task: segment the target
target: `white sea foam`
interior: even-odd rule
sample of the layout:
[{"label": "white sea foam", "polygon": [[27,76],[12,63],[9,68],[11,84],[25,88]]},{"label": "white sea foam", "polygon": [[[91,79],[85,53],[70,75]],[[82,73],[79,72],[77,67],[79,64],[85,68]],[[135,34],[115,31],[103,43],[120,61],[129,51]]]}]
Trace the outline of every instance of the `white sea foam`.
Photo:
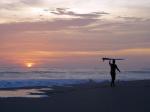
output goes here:
[{"label": "white sea foam", "polygon": [[[9,88],[24,87],[43,86],[63,85],[64,85],[80,83],[84,83],[88,81],[90,79],[97,81],[102,81],[109,80],[110,78],[109,71],[105,71],[97,69],[68,69],[55,69],[41,68],[27,69],[17,69],[1,68],[0,71],[0,88]],[[118,74],[117,77],[118,80],[137,80],[150,79],[150,71],[123,71],[123,72]]]}]

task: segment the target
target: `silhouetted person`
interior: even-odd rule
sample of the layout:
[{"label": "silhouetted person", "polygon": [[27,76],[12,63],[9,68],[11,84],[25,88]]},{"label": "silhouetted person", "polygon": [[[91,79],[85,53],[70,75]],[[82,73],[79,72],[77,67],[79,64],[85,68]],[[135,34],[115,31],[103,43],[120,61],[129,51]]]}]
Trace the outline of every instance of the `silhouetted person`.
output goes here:
[{"label": "silhouetted person", "polygon": [[111,64],[111,60],[110,59],[109,63],[111,70],[110,72],[112,80],[111,81],[111,87],[114,87],[115,85],[116,73],[116,71],[117,69],[120,73],[120,71],[116,64],[115,63],[115,59],[113,59]]}]

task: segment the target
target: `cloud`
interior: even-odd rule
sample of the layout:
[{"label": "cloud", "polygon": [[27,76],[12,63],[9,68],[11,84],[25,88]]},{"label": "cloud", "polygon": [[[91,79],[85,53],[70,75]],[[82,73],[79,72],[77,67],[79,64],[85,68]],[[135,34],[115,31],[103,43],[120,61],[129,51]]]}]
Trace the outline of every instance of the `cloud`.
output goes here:
[{"label": "cloud", "polygon": [[7,10],[12,11],[13,10],[17,10],[21,8],[23,6],[19,0],[14,0],[13,2],[9,0],[4,1],[6,2],[0,2],[0,11],[3,10]]},{"label": "cloud", "polygon": [[14,1],[10,0],[5,0],[5,2],[0,2],[0,7],[1,5],[0,9],[5,9],[10,10],[18,8],[17,9],[24,7],[30,6],[34,6],[39,5],[43,3],[42,0],[12,0]]},{"label": "cloud", "polygon": [[42,2],[42,0],[20,0],[20,2],[27,4],[38,4]]},{"label": "cloud", "polygon": [[[48,39],[49,44],[53,45],[57,45],[57,49],[60,50],[86,50],[96,50],[101,49],[105,50],[110,49],[123,49],[139,47],[150,47],[149,44],[150,40],[149,38],[150,20],[142,19],[135,17],[122,16],[118,17],[116,21],[110,20],[101,19],[101,16],[106,15],[109,13],[101,12],[95,12],[80,14],[73,11],[68,11],[71,9],[62,8],[58,8],[55,10],[51,12],[57,16],[52,20],[47,21],[27,22],[18,22],[14,23],[0,24],[1,43],[7,44],[5,43],[8,41],[3,41],[3,39],[8,38],[5,40],[8,40],[12,38],[16,38],[16,40],[19,38],[23,38],[30,37],[27,39],[34,38],[44,38]],[[68,18],[64,18],[64,16],[62,15],[71,16]],[[27,41],[27,43],[23,45],[30,46]],[[49,14],[50,10],[45,10]],[[124,20],[126,21],[122,21],[122,19]]]},{"label": "cloud", "polygon": [[[4,49],[8,46],[9,49],[17,49],[22,50],[23,48],[25,49],[29,49],[29,50],[37,48],[37,45],[41,47],[37,49],[59,50],[63,51],[67,50],[74,51],[78,50],[82,51],[97,50],[110,50],[125,49],[141,47],[142,48],[150,48],[149,44],[150,40],[149,36],[150,34],[149,30],[150,28],[150,21],[142,21],[134,23],[126,22],[127,21],[116,22],[104,21],[100,21],[96,19],[74,18],[76,19],[61,19],[52,21],[40,22],[26,22],[20,23],[6,24],[0,25],[0,32],[1,36],[0,38],[1,42],[1,46],[0,48]],[[13,40],[17,40],[15,42],[11,41]],[[42,40],[46,40],[43,43]],[[39,45],[39,41],[41,44],[43,45]],[[33,41],[33,45],[29,44],[32,43]],[[91,24],[96,24],[95,26]],[[34,45],[35,47],[32,46]],[[21,47],[16,47],[19,46]]]},{"label": "cloud", "polygon": [[144,20],[144,18],[136,17],[131,17],[125,16],[127,17],[123,16],[118,16],[117,18],[129,21],[135,21],[133,22],[138,21]]},{"label": "cloud", "polygon": [[[67,8],[56,8],[56,10],[54,11],[50,11],[50,13],[57,15],[57,16],[52,19],[48,20],[40,19],[41,15],[39,15],[39,21],[30,21],[30,22],[27,20],[33,20],[31,19],[26,17],[22,18],[20,18],[21,20],[22,21],[16,20],[16,22],[0,24],[0,33],[3,34],[4,34],[4,32],[9,31],[7,30],[8,28],[11,29],[9,32],[18,31],[47,31],[62,30],[74,28],[78,28],[80,29],[81,27],[88,26],[88,25],[96,23],[97,21],[101,21],[101,16],[109,14],[110,13],[102,12],[95,12],[80,14],[72,11],[68,11]],[[30,1],[29,3],[30,5],[30,2],[34,4],[35,3],[40,2],[40,0],[36,2],[32,1]],[[43,8],[43,11],[49,12],[49,10],[44,10]],[[66,15],[71,17],[65,17],[62,15]],[[22,2],[26,2],[24,1],[19,1]],[[18,18],[15,16],[14,16],[14,17]],[[59,17],[60,16],[62,17]]]},{"label": "cloud", "polygon": [[26,5],[34,7],[35,6],[40,6],[45,5],[43,4],[47,1],[43,0],[20,0],[20,3],[22,3]]},{"label": "cloud", "polygon": [[1,33],[6,32],[9,30],[7,29],[11,29],[8,31],[18,31],[16,32],[21,31],[45,31],[62,30],[67,29],[71,27],[76,27],[85,26],[95,22],[99,20],[98,19],[94,19],[84,18],[80,19],[82,18],[76,18],[72,19],[55,19],[54,21],[50,21],[36,22],[22,22],[18,23],[6,24],[0,24],[0,31]]},{"label": "cloud", "polygon": [[110,13],[104,12],[95,12],[84,14],[80,14],[73,11],[68,11],[68,9],[66,8],[56,8],[56,10],[53,10],[49,12],[56,15],[60,15],[60,16],[64,15],[76,17],[87,18],[96,18],[100,17],[104,15],[108,15]]}]

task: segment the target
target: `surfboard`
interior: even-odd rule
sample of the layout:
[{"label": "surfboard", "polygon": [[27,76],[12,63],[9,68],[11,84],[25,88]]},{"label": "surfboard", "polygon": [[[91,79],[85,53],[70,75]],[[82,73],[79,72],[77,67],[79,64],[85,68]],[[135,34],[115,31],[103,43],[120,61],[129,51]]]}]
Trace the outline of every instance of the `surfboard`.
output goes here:
[{"label": "surfboard", "polygon": [[116,58],[102,58],[103,61],[108,60],[124,60],[126,59]]}]

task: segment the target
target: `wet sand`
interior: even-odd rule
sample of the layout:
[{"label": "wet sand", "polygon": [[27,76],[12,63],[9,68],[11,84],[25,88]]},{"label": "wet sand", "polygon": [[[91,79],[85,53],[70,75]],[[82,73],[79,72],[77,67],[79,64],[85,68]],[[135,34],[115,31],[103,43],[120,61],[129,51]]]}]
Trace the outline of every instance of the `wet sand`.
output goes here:
[{"label": "wet sand", "polygon": [[[73,85],[65,87],[59,87],[57,86],[53,87],[53,90],[43,90],[45,95],[48,95],[48,97],[38,98],[0,98],[0,112],[150,112],[150,81],[149,80],[141,81],[131,81],[121,82],[117,83],[117,87],[111,88],[108,82],[102,83],[96,83],[92,82],[84,84]],[[38,88],[42,88],[40,87],[33,87],[32,89]],[[21,89],[23,88],[18,88]],[[39,94],[41,93],[36,93]]]}]

